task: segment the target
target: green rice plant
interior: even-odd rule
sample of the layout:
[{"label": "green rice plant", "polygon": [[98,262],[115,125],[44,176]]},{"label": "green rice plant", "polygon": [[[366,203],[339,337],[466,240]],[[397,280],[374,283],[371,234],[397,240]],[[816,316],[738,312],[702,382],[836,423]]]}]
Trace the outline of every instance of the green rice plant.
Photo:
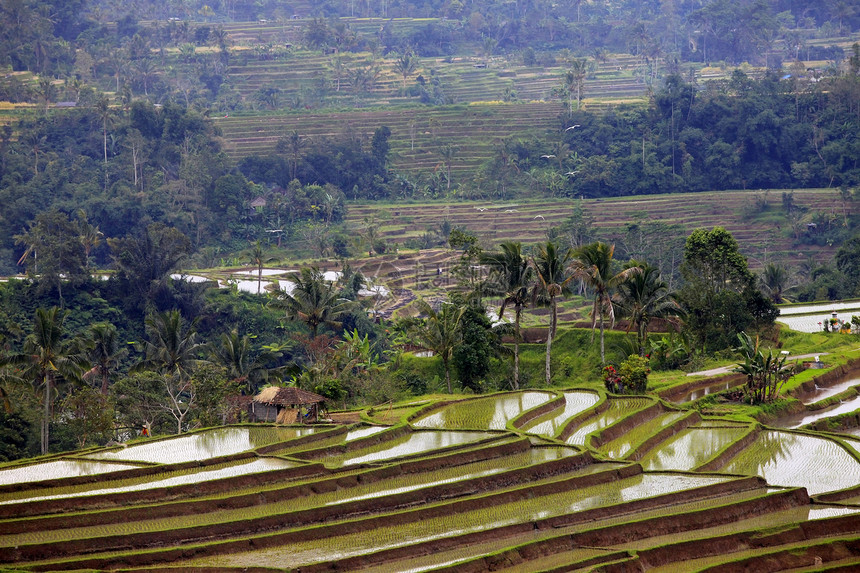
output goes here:
[{"label": "green rice plant", "polygon": [[721,483],[727,480],[716,476],[697,476],[674,474],[640,474],[629,478],[593,486],[570,489],[547,495],[539,495],[509,503],[489,504],[479,509],[458,513],[455,519],[447,515],[364,530],[354,533],[295,543],[278,547],[197,559],[190,562],[198,566],[221,567],[298,567],[312,563],[325,562],[388,548],[405,547],[433,539],[493,529],[516,523],[521,523],[603,507],[692,488]]},{"label": "green rice plant", "polygon": [[624,459],[635,451],[636,447],[644,442],[658,432],[687,416],[688,412],[673,411],[661,414],[633,428],[618,438],[600,446],[598,450],[613,459]]},{"label": "green rice plant", "polygon": [[565,400],[565,406],[561,412],[553,411],[531,422],[520,428],[522,432],[550,437],[555,437],[564,427],[568,420],[594,406],[600,400],[600,395],[595,392],[585,391],[569,391],[563,393]]},{"label": "green rice plant", "polygon": [[589,435],[604,429],[626,417],[634,412],[644,408],[653,403],[652,399],[641,397],[636,397],[620,398],[615,397],[607,399],[610,408],[588,419],[581,425],[567,439],[565,443],[584,446]]},{"label": "green rice plant", "polygon": [[22,484],[28,482],[34,482],[111,472],[127,469],[133,469],[142,467],[138,464],[124,463],[112,463],[108,461],[100,461],[77,459],[60,459],[56,460],[27,465],[22,465],[7,469],[0,470],[0,485]]},{"label": "green rice plant", "polygon": [[860,483],[860,462],[841,444],[833,439],[795,432],[779,431],[763,431],[754,443],[746,448],[719,471],[725,473],[762,476],[771,485],[805,487],[810,495],[849,488]]},{"label": "green rice plant", "polygon": [[63,489],[73,488],[57,488],[57,493],[10,500],[0,501],[0,505],[12,502],[30,502],[54,499],[62,499],[71,497],[96,496],[125,492],[142,491],[157,488],[166,488],[196,483],[230,478],[250,474],[299,466],[297,462],[288,461],[275,458],[261,458],[211,466],[198,470],[179,472],[167,472],[142,479],[130,480],[135,482],[128,485],[118,485],[114,487],[106,487],[83,489],[74,493],[62,493]]},{"label": "green rice plant", "polygon": [[259,427],[229,427],[217,428],[169,439],[142,443],[122,449],[90,454],[90,458],[102,460],[129,460],[169,464],[231,455],[278,442],[282,442],[316,432],[319,428],[309,427],[284,427],[263,426]]},{"label": "green rice plant", "polygon": [[700,428],[688,428],[662,443],[644,456],[640,461],[642,468],[649,471],[656,470],[680,470],[689,471],[706,462],[729,445],[746,434],[746,427]]},{"label": "green rice plant", "polygon": [[482,432],[471,432],[442,430],[440,431],[417,431],[405,434],[397,439],[387,441],[368,448],[364,448],[359,450],[325,458],[324,463],[329,467],[349,466],[358,464],[380,462],[407,456],[413,456],[433,451],[496,438],[500,435]]},{"label": "green rice plant", "polygon": [[476,430],[504,430],[509,422],[525,411],[540,405],[553,398],[552,394],[545,392],[526,391],[463,401],[448,405],[439,410],[412,421],[412,425],[417,428],[475,429]]}]

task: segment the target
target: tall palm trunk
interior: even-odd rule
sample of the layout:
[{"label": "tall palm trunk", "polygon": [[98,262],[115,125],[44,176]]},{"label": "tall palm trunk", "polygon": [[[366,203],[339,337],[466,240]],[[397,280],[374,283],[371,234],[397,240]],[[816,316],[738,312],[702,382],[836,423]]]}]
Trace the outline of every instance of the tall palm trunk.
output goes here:
[{"label": "tall palm trunk", "polygon": [[549,386],[551,378],[551,350],[552,342],[555,333],[557,316],[556,315],[556,302],[554,296],[551,303],[551,315],[546,344],[545,371],[546,384]]},{"label": "tall palm trunk", "polygon": [[450,376],[450,372],[449,361],[447,355],[443,355],[443,365],[445,373],[445,378],[447,387],[448,395],[453,393],[451,381]]},{"label": "tall palm trunk", "polygon": [[604,325],[603,314],[601,311],[600,316],[600,348],[601,364],[605,364],[605,355],[604,332]]},{"label": "tall palm trunk", "polygon": [[51,392],[54,385],[54,375],[52,371],[47,371],[45,377],[45,384],[44,407],[43,418],[41,428],[41,454],[47,454],[49,446],[50,421],[51,415]]},{"label": "tall palm trunk", "polygon": [[522,306],[518,304],[515,307],[515,325],[514,348],[514,369],[513,390],[519,390],[519,356],[520,326],[520,322],[522,310]]}]

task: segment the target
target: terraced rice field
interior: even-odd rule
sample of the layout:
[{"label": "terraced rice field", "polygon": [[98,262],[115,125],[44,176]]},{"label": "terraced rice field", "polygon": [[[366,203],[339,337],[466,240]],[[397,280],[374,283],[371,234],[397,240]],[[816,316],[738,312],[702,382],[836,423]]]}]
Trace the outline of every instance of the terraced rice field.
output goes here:
[{"label": "terraced rice field", "polygon": [[[361,228],[366,218],[381,221],[380,233],[388,242],[403,244],[407,239],[419,237],[429,229],[435,229],[446,219],[452,226],[466,228],[490,247],[507,240],[531,244],[545,241],[547,228],[562,225],[571,215],[575,207],[580,206],[603,240],[617,241],[624,236],[628,224],[637,221],[661,223],[675,230],[669,233],[682,241],[696,228],[711,228],[717,224],[726,228],[739,243],[741,251],[748,256],[751,268],[763,267],[763,253],[767,252],[768,262],[780,261],[788,265],[798,265],[812,256],[819,260],[830,260],[837,247],[797,244],[790,234],[775,231],[772,222],[749,220],[743,216],[744,206],[751,205],[759,191],[725,191],[718,193],[659,195],[627,198],[587,199],[579,201],[561,198],[554,199],[511,201],[504,204],[480,201],[386,204],[350,204],[345,223],[352,228]],[[810,210],[825,212],[839,209],[840,201],[836,190],[793,190],[795,202]],[[400,264],[405,275],[411,275],[415,270],[408,259]],[[860,303],[847,303],[853,308],[860,314]],[[813,308],[812,311],[829,315],[830,311]],[[785,312],[797,312],[792,304]]]},{"label": "terraced rice field", "polygon": [[[805,432],[766,430],[751,435],[754,426],[677,410],[650,397],[606,396],[603,392],[569,389],[560,392],[526,391],[439,403],[411,404],[391,408],[384,417],[393,425],[322,426],[310,435],[305,428],[266,425],[216,428],[187,436],[139,443],[123,449],[73,453],[0,471],[0,558],[0,566],[32,571],[203,568],[225,571],[299,568],[303,571],[508,571],[589,570],[594,567],[610,573],[634,570],[688,571],[746,563],[747,570],[760,570],[760,555],[767,555],[769,571],[815,566],[815,556],[825,564],[860,566],[860,442]],[[809,495],[822,497],[812,506]]]}]

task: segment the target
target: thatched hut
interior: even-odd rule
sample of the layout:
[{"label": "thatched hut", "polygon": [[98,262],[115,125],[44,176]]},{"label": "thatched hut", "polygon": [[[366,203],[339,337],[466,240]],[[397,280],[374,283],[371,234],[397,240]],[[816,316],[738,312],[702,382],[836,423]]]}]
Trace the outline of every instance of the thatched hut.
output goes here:
[{"label": "thatched hut", "polygon": [[249,414],[252,421],[273,422],[285,424],[313,422],[319,418],[320,405],[325,399],[320,395],[293,387],[277,387],[271,386],[264,389],[252,400]]}]

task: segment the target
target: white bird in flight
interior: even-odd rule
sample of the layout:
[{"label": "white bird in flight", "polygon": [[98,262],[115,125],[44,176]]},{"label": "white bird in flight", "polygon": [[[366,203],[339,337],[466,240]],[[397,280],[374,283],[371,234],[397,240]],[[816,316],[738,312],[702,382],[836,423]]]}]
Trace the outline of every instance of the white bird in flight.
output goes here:
[{"label": "white bird in flight", "polygon": [[545,158],[553,158],[557,156],[551,154],[549,155],[543,155],[540,157]]},{"label": "white bird in flight", "polygon": [[580,127],[582,127],[578,124],[571,126],[565,129],[565,131],[568,131],[576,129],[576,128]]}]

